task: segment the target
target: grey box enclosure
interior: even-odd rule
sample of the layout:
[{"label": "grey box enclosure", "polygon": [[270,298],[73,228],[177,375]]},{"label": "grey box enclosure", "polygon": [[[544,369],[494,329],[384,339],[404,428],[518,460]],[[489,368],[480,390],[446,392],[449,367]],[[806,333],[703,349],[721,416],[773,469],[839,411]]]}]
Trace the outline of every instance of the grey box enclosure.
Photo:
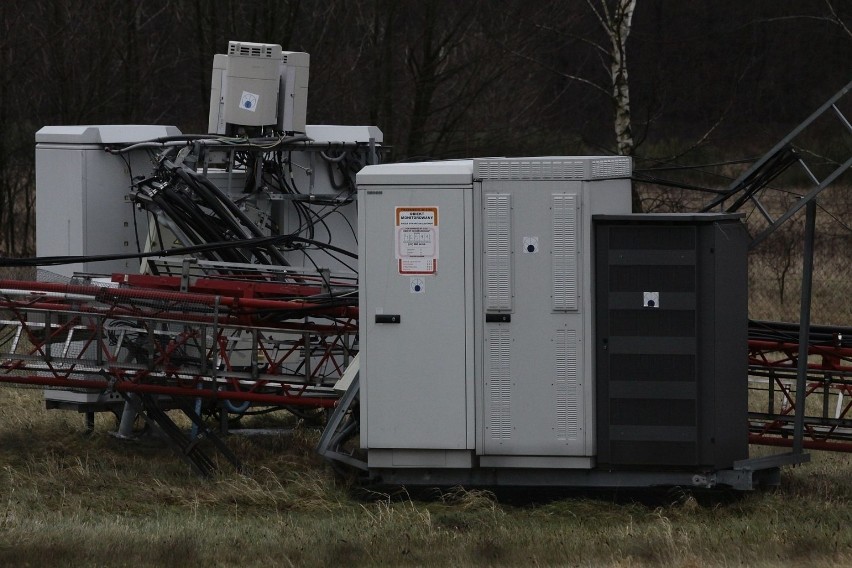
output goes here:
[{"label": "grey box enclosure", "polygon": [[[177,127],[150,125],[94,125],[90,126],[46,126],[36,133],[36,252],[39,257],[75,255],[84,256],[137,253],[137,240],[144,240],[148,225],[146,215],[136,213],[128,197],[131,181],[130,174],[148,173],[152,164],[145,150],[131,152],[124,157],[104,152],[105,146],[126,144],[181,134]],[[140,266],[137,258],[106,261],[77,263],[51,267],[53,271],[69,277],[75,272],[136,272]]]},{"label": "grey box enclosure", "polygon": [[390,164],[365,167],[358,175],[359,201],[361,440],[371,468],[539,468],[586,469],[594,467],[594,406],[591,215],[630,212],[630,159],[623,157],[547,157],[543,158],[498,158],[415,164]]},{"label": "grey box enclosure", "polygon": [[747,270],[747,235],[739,215],[710,214],[648,215],[596,216],[595,221],[596,262],[597,398],[598,464],[615,466],[731,467],[734,461],[747,458]]}]

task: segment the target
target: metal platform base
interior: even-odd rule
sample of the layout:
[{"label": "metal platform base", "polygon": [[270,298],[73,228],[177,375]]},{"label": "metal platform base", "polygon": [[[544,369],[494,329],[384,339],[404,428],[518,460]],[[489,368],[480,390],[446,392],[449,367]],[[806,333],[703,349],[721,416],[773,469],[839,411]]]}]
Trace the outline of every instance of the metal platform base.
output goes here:
[{"label": "metal platform base", "polygon": [[474,469],[369,469],[373,480],[380,484],[422,486],[514,486],[613,489],[634,489],[668,487],[689,487],[705,489],[726,488],[742,491],[754,490],[759,487],[778,486],[780,482],[780,465],[769,465],[765,467],[745,467],[709,472],[671,471],[626,471],[482,468]]},{"label": "metal platform base", "polygon": [[105,400],[94,402],[80,402],[50,399],[45,399],[45,408],[48,410],[54,409],[75,411],[84,415],[84,425],[86,433],[90,433],[94,431],[95,425],[95,414],[99,412],[110,412],[115,415],[118,420],[125,402],[121,398],[117,401],[111,400]]}]

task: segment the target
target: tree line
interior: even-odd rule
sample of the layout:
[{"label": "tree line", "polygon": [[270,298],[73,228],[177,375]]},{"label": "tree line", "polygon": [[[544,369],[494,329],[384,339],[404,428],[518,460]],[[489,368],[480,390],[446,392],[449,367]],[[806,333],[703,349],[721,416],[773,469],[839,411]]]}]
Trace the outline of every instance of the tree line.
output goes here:
[{"label": "tree line", "polygon": [[34,0],[24,3],[0,2],[0,173],[0,254],[18,256],[34,253],[34,134],[42,125],[124,123],[177,124],[185,133],[206,131],[213,54],[225,52],[229,39],[280,44],[287,50],[311,53],[308,123],[374,124],[382,128],[395,160],[482,156],[621,153],[635,155],[637,167],[739,158],[758,155],[850,79],[852,6],[840,0],[675,2],[668,0],[301,0]]}]

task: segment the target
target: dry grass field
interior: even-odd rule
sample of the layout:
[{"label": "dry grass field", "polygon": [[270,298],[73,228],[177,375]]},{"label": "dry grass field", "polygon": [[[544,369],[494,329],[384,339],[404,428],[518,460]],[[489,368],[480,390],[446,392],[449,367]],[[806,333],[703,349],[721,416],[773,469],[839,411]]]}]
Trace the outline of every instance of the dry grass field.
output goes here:
[{"label": "dry grass field", "polygon": [[244,476],[223,465],[219,476],[205,481],[193,476],[185,465],[157,441],[121,442],[110,435],[113,418],[99,415],[95,433],[84,436],[81,417],[70,412],[44,411],[41,390],[1,388],[0,403],[0,566],[72,565],[77,566],[343,566],[556,565],[579,566],[790,566],[852,566],[852,492],[850,455],[815,454],[813,463],[784,471],[781,488],[740,495],[692,495],[678,491],[653,494],[544,494],[539,491],[495,495],[486,491],[453,489],[415,494],[368,492],[336,477],[312,451],[318,432],[297,424],[291,436],[231,437],[229,443],[251,468]]}]

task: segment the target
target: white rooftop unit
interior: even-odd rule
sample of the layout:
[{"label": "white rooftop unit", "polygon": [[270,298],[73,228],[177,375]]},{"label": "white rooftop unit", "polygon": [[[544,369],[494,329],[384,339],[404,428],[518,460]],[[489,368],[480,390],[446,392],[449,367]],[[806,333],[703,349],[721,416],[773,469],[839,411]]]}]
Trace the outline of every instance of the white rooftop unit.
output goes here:
[{"label": "white rooftop unit", "polygon": [[230,41],[227,54],[214,55],[208,129],[210,133],[228,134],[227,125],[258,127],[272,127],[285,132],[305,132],[309,67],[309,57],[308,53],[283,51],[280,45]]}]

